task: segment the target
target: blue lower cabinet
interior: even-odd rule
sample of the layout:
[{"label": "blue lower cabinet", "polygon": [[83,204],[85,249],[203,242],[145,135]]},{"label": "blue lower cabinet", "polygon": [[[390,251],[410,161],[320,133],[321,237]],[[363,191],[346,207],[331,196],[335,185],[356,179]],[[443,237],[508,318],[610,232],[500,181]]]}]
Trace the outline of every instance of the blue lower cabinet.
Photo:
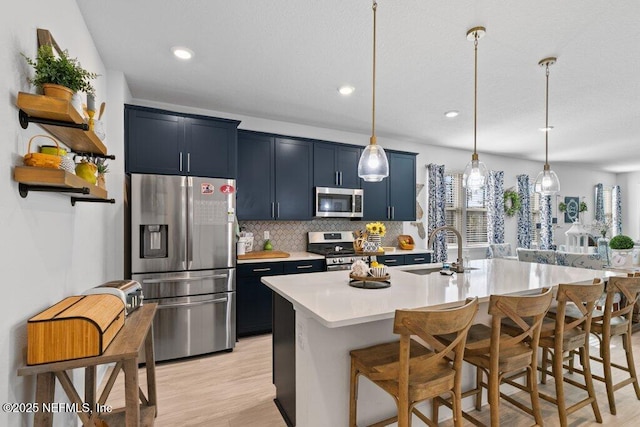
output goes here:
[{"label": "blue lower cabinet", "polygon": [[288,274],[298,274],[324,271],[324,260],[273,262],[241,264],[237,264],[237,335],[240,337],[272,332],[272,317],[273,313],[272,302],[273,292],[261,282],[261,277]]},{"label": "blue lower cabinet", "polygon": [[394,255],[388,255],[376,256],[378,262],[386,265],[390,267],[394,266],[403,265],[409,265],[418,264],[431,263],[431,253],[412,253],[414,254]]}]

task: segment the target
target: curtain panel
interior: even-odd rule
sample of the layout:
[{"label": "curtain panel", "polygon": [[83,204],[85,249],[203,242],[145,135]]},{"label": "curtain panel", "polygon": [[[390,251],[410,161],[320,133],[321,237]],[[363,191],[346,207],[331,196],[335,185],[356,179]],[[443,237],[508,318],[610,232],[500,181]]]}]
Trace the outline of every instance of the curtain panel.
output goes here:
[{"label": "curtain panel", "polygon": [[487,230],[488,243],[493,244],[504,243],[505,226],[504,223],[504,171],[490,171],[489,174],[487,193],[488,206]]},{"label": "curtain panel", "polygon": [[[446,217],[445,213],[446,201],[446,193],[444,175],[444,165],[427,164],[427,180],[428,196],[427,205],[428,207],[427,236],[430,236],[432,231],[439,227],[446,225]],[[443,262],[447,260],[447,252],[446,233],[438,233],[433,242],[433,262]]]},{"label": "curtain panel", "polygon": [[533,227],[532,227],[531,204],[531,190],[529,182],[529,175],[517,175],[517,189],[520,200],[520,208],[517,214],[517,237],[518,247],[529,249],[531,248],[532,234]]}]

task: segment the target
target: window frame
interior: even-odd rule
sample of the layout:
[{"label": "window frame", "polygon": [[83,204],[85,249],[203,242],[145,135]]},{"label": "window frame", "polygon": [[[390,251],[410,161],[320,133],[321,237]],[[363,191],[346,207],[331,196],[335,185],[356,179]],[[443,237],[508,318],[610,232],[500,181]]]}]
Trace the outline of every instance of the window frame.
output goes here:
[{"label": "window frame", "polygon": [[[488,199],[486,187],[473,193],[469,190],[464,188],[462,184],[463,172],[449,172],[445,171],[445,216],[446,224],[455,228],[460,231],[463,240],[461,244],[466,247],[483,247],[488,245],[488,234],[487,230],[488,220]],[[448,245],[456,245],[458,244],[455,234],[451,232],[447,232],[446,240]],[[479,216],[481,221],[479,226],[471,230],[469,229],[472,216]],[[481,206],[469,206],[475,199]],[[478,200],[478,191],[483,192]]]}]

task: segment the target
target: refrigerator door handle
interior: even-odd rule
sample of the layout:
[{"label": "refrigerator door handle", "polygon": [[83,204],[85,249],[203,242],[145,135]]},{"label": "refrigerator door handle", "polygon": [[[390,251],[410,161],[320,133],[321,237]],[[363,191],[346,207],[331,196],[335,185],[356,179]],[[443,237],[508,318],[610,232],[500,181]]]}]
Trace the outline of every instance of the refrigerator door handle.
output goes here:
[{"label": "refrigerator door handle", "polygon": [[211,275],[195,277],[166,278],[161,279],[143,279],[141,284],[153,284],[175,282],[183,282],[200,281],[208,279],[228,279],[228,274],[218,274],[214,275]]},{"label": "refrigerator door handle", "polygon": [[190,172],[190,152],[188,152],[187,155],[187,172]]},{"label": "refrigerator door handle", "polygon": [[194,227],[193,198],[193,177],[187,177],[186,180],[187,182],[186,187],[187,205],[188,207],[186,223],[187,229],[186,236],[187,234],[186,250],[187,270],[190,270],[192,268],[193,256],[193,239]]},{"label": "refrigerator door handle", "polygon": [[179,154],[179,171],[182,172],[183,170],[183,155],[181,151]]},{"label": "refrigerator door handle", "polygon": [[221,298],[203,301],[196,302],[192,302],[173,304],[159,304],[157,308],[158,310],[165,309],[181,307],[191,307],[209,304],[220,303],[224,303],[228,302],[228,297],[224,296],[226,297]]}]

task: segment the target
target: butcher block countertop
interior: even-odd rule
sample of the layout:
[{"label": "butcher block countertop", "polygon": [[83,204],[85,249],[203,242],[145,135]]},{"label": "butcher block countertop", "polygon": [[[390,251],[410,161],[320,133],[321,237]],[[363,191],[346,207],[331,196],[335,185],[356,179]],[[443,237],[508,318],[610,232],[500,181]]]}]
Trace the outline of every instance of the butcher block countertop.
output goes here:
[{"label": "butcher block countertop", "polygon": [[[268,262],[297,261],[303,260],[307,260],[324,259],[324,256],[307,252],[295,252],[295,251],[287,253],[290,255],[287,257],[278,256],[280,251],[259,251],[260,257],[252,259],[247,259],[246,255],[254,254],[257,252],[250,252],[243,255],[238,256],[237,264],[255,263]],[[275,252],[274,256],[269,256],[269,253],[273,254]],[[266,257],[262,257],[262,254],[266,254]],[[287,252],[282,252],[286,254]]]}]

